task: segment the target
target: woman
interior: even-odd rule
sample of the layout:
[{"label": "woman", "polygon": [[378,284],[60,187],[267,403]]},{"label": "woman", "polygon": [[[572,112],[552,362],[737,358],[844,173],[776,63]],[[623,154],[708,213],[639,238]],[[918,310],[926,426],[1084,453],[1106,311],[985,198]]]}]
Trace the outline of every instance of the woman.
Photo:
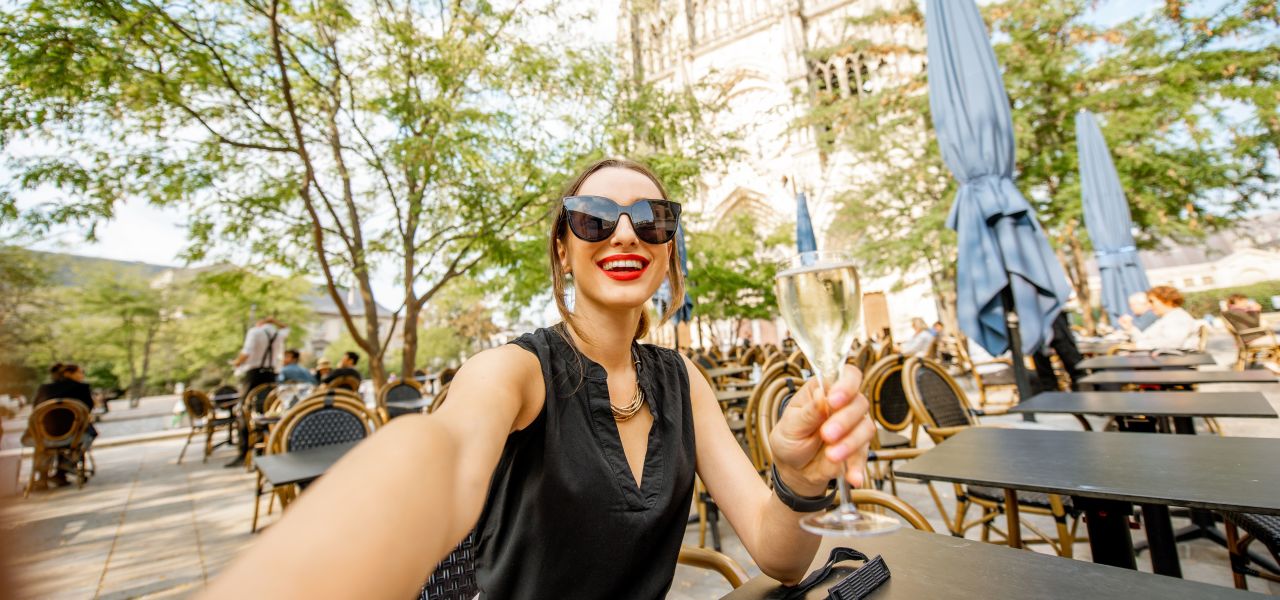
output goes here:
[{"label": "woman", "polygon": [[[810,381],[791,402],[771,436],[780,484],[773,493],[760,479],[729,430],[711,388],[689,361],[671,350],[635,343],[647,330],[646,304],[664,279],[678,298],[683,286],[672,240],[680,212],[653,174],[642,166],[625,160],[603,160],[589,167],[568,186],[549,241],[554,294],[565,322],[471,357],[453,379],[448,401],[432,415],[399,418],[343,459],[208,590],[214,597],[410,597],[434,568],[474,528],[477,533],[477,578],[482,598],[662,598],[670,587],[691,501],[695,469],[762,571],[782,581],[799,582],[812,560],[820,539],[799,529],[797,508],[820,511],[833,478],[842,475],[859,485],[874,424],[867,418],[867,401],[856,393],[860,376],[850,367],[826,398],[834,413],[821,408]],[[575,307],[571,314],[563,302],[567,279],[572,277]]]},{"label": "woman", "polygon": [[1200,329],[1203,325],[1182,308],[1185,299],[1177,289],[1169,286],[1157,286],[1146,292],[1151,311],[1157,318],[1151,325],[1142,330],[1135,324],[1134,318],[1128,315],[1120,317],[1120,323],[1138,349],[1155,350],[1172,350],[1193,351],[1197,349]]}]

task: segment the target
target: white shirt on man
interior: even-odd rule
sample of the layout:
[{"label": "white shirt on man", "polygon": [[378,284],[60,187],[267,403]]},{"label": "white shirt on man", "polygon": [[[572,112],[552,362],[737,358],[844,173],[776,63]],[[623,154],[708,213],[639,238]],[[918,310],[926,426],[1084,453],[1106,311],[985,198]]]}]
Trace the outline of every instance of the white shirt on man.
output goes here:
[{"label": "white shirt on man", "polygon": [[1131,334],[1131,339],[1139,349],[1162,350],[1196,350],[1198,346],[1199,331],[1202,323],[1194,318],[1185,310],[1181,308],[1175,308],[1159,318],[1146,329]]},{"label": "white shirt on man", "polygon": [[241,353],[247,355],[247,360],[239,365],[235,371],[236,375],[242,375],[252,369],[267,367],[278,369],[282,367],[284,350],[289,331],[288,328],[278,328],[272,324],[269,323],[253,327],[247,331]]}]

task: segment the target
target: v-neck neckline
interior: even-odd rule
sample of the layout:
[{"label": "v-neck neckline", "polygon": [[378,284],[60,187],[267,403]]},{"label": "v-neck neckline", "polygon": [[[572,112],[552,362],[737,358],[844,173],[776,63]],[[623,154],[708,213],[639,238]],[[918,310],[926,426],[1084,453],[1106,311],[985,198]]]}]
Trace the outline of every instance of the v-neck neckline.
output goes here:
[{"label": "v-neck neckline", "polygon": [[632,347],[641,363],[635,375],[653,419],[647,437],[640,480],[636,480],[630,465],[613,412],[609,394],[607,370],[587,356],[566,340],[561,340],[582,360],[584,389],[579,393],[584,400],[604,459],[614,473],[614,478],[629,510],[643,510],[656,506],[663,476],[662,443],[662,414],[655,391],[645,368],[644,353],[634,341]]}]

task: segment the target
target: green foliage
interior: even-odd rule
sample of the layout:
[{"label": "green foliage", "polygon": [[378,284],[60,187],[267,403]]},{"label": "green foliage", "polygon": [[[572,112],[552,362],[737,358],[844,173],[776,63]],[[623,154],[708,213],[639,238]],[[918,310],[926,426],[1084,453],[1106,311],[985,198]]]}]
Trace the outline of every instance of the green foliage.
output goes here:
[{"label": "green foliage", "polygon": [[774,279],[777,269],[776,261],[770,259],[772,248],[794,245],[793,230],[788,226],[780,226],[778,230],[761,238],[757,231],[757,225],[750,215],[740,214],[719,229],[689,235],[688,242],[690,269],[687,284],[694,303],[694,314],[714,319],[770,319],[777,313]]},{"label": "green foliage", "polygon": [[42,293],[51,283],[51,270],[48,265],[41,262],[38,256],[22,248],[0,245],[0,363],[20,365],[23,361],[23,349],[37,342],[40,334],[36,316],[44,307],[46,296]]},{"label": "green foliage", "polygon": [[1230,295],[1238,293],[1254,300],[1264,307],[1264,311],[1274,310],[1271,299],[1275,296],[1280,296],[1280,280],[1270,280],[1243,286],[1219,288],[1195,292],[1185,293],[1185,302],[1183,308],[1196,317],[1200,317],[1206,314],[1218,315],[1221,311],[1219,302],[1224,300]]}]

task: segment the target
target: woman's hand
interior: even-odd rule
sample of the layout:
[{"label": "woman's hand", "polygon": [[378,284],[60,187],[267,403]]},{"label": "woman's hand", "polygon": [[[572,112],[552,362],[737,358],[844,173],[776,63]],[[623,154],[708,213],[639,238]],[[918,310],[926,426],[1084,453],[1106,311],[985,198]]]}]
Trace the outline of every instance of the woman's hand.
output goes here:
[{"label": "woman's hand", "polygon": [[829,481],[843,475],[854,488],[862,484],[870,440],[877,432],[869,413],[869,402],[858,390],[863,376],[856,367],[846,365],[841,376],[829,391],[826,399],[829,409],[822,404],[817,381],[811,378],[796,393],[770,434],[770,442],[778,472],[786,485],[799,495],[818,496],[824,494]]}]

